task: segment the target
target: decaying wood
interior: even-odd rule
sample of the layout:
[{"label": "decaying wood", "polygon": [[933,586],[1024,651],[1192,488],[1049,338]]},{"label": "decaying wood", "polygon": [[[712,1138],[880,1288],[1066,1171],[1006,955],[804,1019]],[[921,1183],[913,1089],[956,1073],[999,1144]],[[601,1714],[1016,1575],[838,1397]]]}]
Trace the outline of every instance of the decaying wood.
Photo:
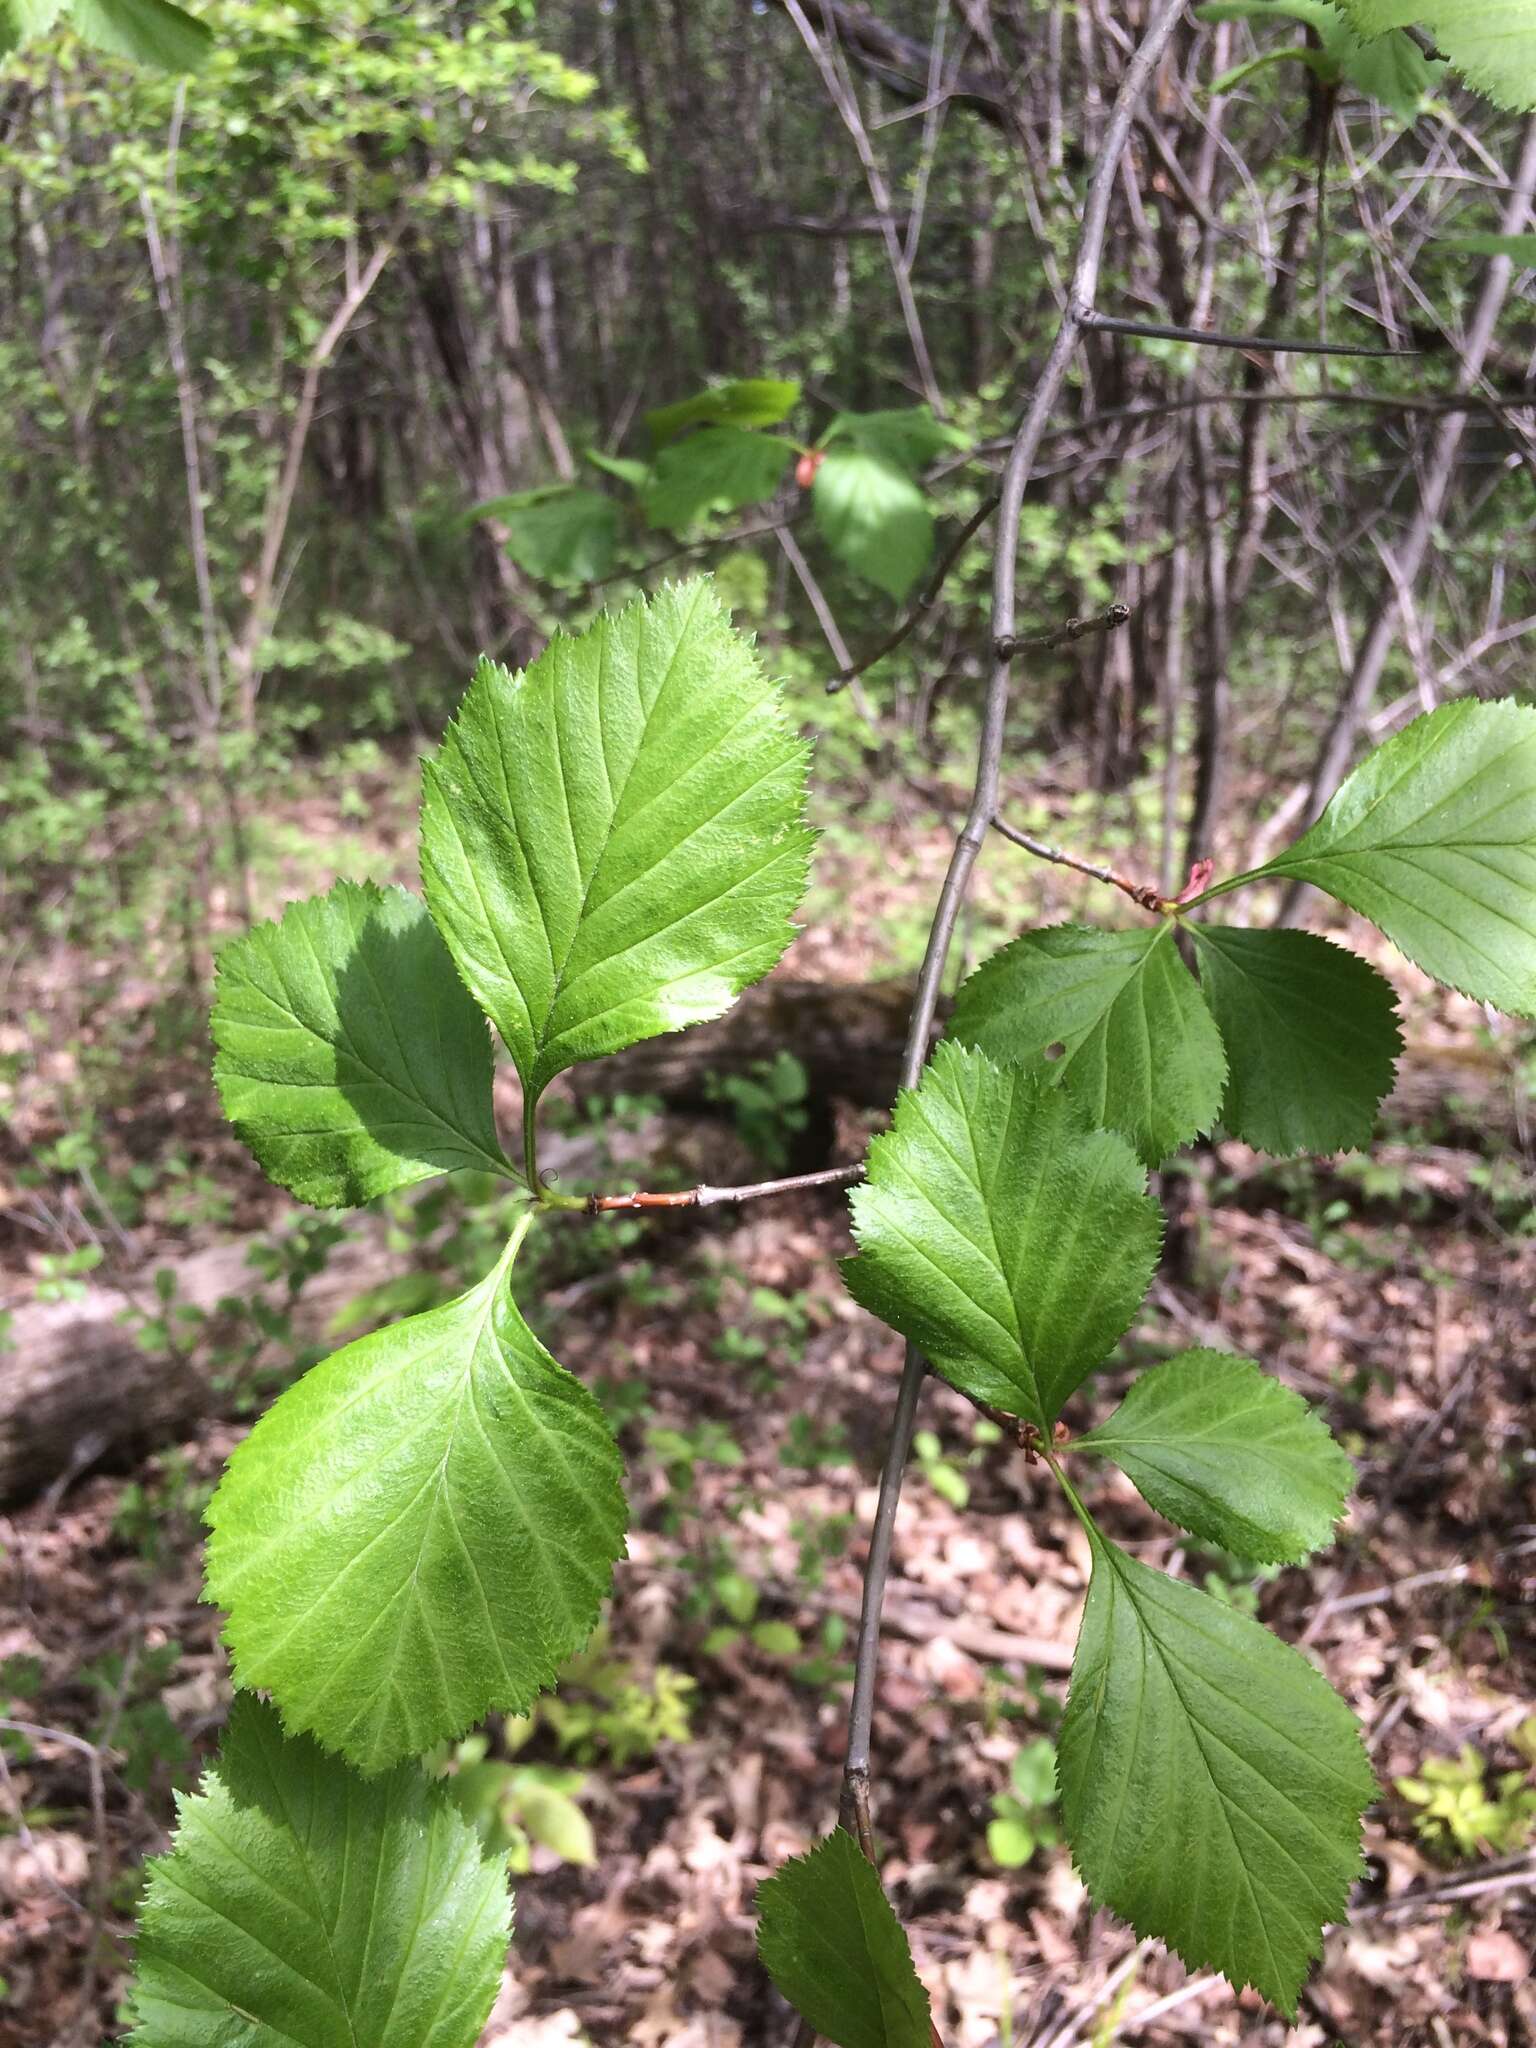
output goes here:
[{"label": "decaying wood", "polygon": [[[136,1286],[133,1298],[115,1286],[95,1286],[80,1301],[28,1304],[13,1312],[9,1349],[0,1356],[0,1505],[13,1505],[59,1481],[105,1463],[117,1464],[174,1441],[216,1406],[206,1342],[181,1361],[141,1342],[134,1331],[146,1301]],[[391,1263],[380,1230],[365,1230],[334,1248],[325,1267],[306,1285],[295,1320],[303,1333],[313,1337],[346,1301],[386,1276]],[[264,1286],[248,1262],[254,1245],[270,1240],[248,1237],[196,1253],[175,1263],[175,1304],[212,1314],[225,1297],[253,1294]],[[153,1302],[149,1275],[140,1277]]]}]

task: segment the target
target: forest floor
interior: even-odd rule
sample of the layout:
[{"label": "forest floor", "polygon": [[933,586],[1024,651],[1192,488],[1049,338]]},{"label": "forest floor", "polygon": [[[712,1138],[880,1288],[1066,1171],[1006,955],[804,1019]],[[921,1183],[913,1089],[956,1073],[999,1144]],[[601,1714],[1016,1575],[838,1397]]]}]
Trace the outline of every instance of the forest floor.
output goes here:
[{"label": "forest floor", "polygon": [[[1143,1320],[1070,1417],[1077,1428],[1109,1411],[1136,1364],[1194,1343],[1247,1352],[1320,1406],[1357,1461],[1360,1483],[1335,1549],[1280,1574],[1179,1541],[1111,1474],[1096,1495],[1111,1532],[1142,1558],[1207,1585],[1304,1645],[1359,1713],[1383,1792],[1367,1819],[1365,1871],[1292,2028],[1092,1909],[1057,1833],[1048,1791],[1027,1814],[1040,1846],[1023,1868],[1001,1868],[987,1843],[1014,1757],[1057,1727],[1088,1566],[1084,1539],[1049,1477],[935,1381],[898,1520],[872,1780],[884,1875],[951,2048],[1103,2048],[1115,2041],[1468,2048],[1536,2041],[1536,1774],[1536,1435],[1532,1421],[1536,1223],[1521,1038],[1379,954],[1403,998],[1410,1065],[1438,1078],[1391,1108],[1370,1159],[1276,1165],[1220,1139],[1162,1178],[1174,1228]],[[633,1530],[601,1641],[521,1740],[516,1760],[572,1768],[597,1852],[585,1863],[536,1845],[517,1885],[517,1937],[486,2044],[758,2048],[794,2032],[753,1956],[753,1889],[834,1818],[861,1561],[900,1348],[842,1292],[833,1261],[850,1248],[841,1196],[678,1221],[553,1219],[531,1316],[559,1357],[601,1393],[630,1460]],[[219,1414],[133,1472],[79,1477],[0,1522],[0,2041],[7,2048],[74,2048],[116,2033],[141,1859],[165,1847],[173,1802],[215,1744],[230,1692],[216,1614],[199,1602],[198,1512],[249,1416]],[[224,1234],[280,1226],[286,1213],[218,1123],[199,1038],[156,1051],[156,980],[108,945],[89,958],[40,948],[26,1007],[56,1027],[13,1085],[0,1168],[0,1310],[60,1280],[31,1198],[56,1215],[76,1180],[56,1149],[80,1119],[78,1074],[107,1011],[118,1017],[114,1062],[138,1075],[91,1123],[96,1179],[174,1156],[109,1254],[155,1268]],[[863,840],[831,841],[794,972],[856,980],[898,965],[945,856],[945,830],[896,806]],[[457,1268],[490,1228],[473,1205],[392,1221],[401,1259]],[[313,882],[302,870],[339,821],[311,814],[262,878],[263,906]],[[409,870],[406,799],[391,788],[350,852]],[[731,1125],[664,1120],[677,1170],[701,1147],[714,1180],[730,1178]],[[996,882],[973,935],[1042,907]],[[1457,1823],[1427,1832],[1402,1779],[1438,1791]],[[838,1156],[855,1156],[869,1125],[843,1111]],[[52,1160],[40,1187],[16,1168]]]}]

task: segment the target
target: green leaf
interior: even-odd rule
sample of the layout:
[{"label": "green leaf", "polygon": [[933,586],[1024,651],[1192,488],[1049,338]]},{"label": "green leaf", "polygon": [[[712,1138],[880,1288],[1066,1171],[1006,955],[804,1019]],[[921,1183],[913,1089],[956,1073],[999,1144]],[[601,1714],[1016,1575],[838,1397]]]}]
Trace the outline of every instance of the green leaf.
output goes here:
[{"label": "green leaf", "polygon": [[504,1858],[488,1854],[448,1797],[411,1766],[369,1783],[306,1739],[284,1737],[273,1709],[244,1694],[235,1702],[220,1758],[192,1797],[181,1799],[174,1848],[148,1864],[132,2010],[137,2048],[292,2048],[301,2041],[319,2048],[474,2048],[499,1986],[511,1919]]},{"label": "green leaf", "polygon": [[1118,1465],[1159,1513],[1201,1539],[1261,1562],[1293,1562],[1330,1543],[1353,1480],[1353,1468],[1321,1419],[1298,1395],[1244,1358],[1196,1348],[1142,1373],[1108,1422],[1072,1441],[1072,1451],[1102,1454]]},{"label": "green leaf", "polygon": [[497,519],[507,528],[506,553],[519,567],[540,580],[577,587],[608,575],[615,559],[620,511],[615,501],[597,490],[555,485],[492,499],[475,508],[474,516]]},{"label": "green leaf", "polygon": [[1504,234],[1488,232],[1438,238],[1439,246],[1471,254],[1493,257],[1502,255],[1509,256],[1518,267],[1536,267],[1536,233]]},{"label": "green leaf", "polygon": [[531,1218],[525,1215],[496,1268],[479,1286],[441,1307],[359,1340],[313,1368],[275,1402],[234,1454],[209,1509],[208,1597],[228,1610],[227,1636],[239,1684],[273,1692],[289,1730],[310,1732],[370,1772],[454,1737],[493,1709],[521,1713],[589,1636],[624,1544],[620,1457],[598,1404],[529,1331],[510,1295],[510,1266]]},{"label": "green leaf", "polygon": [[1406,125],[1414,122],[1425,96],[1436,88],[1446,66],[1428,59],[1410,37],[1396,30],[1363,42],[1347,35],[1342,41],[1338,52],[1344,77],[1363,95],[1378,102]]},{"label": "green leaf", "polygon": [[208,25],[167,0],[68,0],[68,18],[83,40],[104,52],[173,72],[193,71],[204,65],[213,47],[213,37]]},{"label": "green leaf", "polygon": [[905,1937],[876,1874],[850,1835],[839,1828],[805,1855],[788,1862],[757,1891],[759,1954],[776,1987],[816,2031],[839,2048],[931,2048],[930,2002],[917,1977]]},{"label": "green leaf", "polygon": [[734,630],[707,583],[695,580],[600,618],[575,638],[559,635],[524,675],[485,662],[426,777],[421,849],[427,900],[468,985],[507,1041],[530,1101],[565,1067],[722,1013],[742,988],[768,971],[793,936],[790,915],[804,887],[812,836],[802,822],[807,749],[785,722],[779,688],[766,677],[750,642]]},{"label": "green leaf", "polygon": [[1317,935],[1287,930],[1190,926],[1199,956],[1202,987],[1226,1049],[1229,1073],[1221,1119],[1234,1136],[1271,1155],[1340,1151],[1369,1144],[1380,1102],[1390,1088],[1402,1045],[1392,987],[1366,961]]},{"label": "green leaf", "polygon": [[63,12],[65,0],[0,0],[0,57],[50,30]]},{"label": "green leaf", "polygon": [[1217,1968],[1238,1987],[1250,1982],[1289,2017],[1324,1924],[1342,1916],[1359,1863],[1360,1816],[1376,1790],[1353,1715],[1312,1664],[1254,1620],[1131,1559],[1090,1527],[1093,1569],[1059,1744],[1060,1786],[1067,1839],[1094,1900],[1174,1948],[1191,1968]]},{"label": "green leaf", "polygon": [[1012,1818],[995,1818],[988,1825],[986,1833],[988,1852],[999,1866],[1006,1869],[1022,1868],[1032,1860],[1037,1846],[1036,1836],[1024,1821]]},{"label": "green leaf", "polygon": [[842,1263],[843,1276],[855,1299],[908,1338],[961,1390],[1034,1422],[1046,1437],[1063,1403],[1130,1325],[1154,1270],[1161,1234],[1160,1212],[1145,1190],[1145,1174],[1119,1135],[1089,1128],[1081,1111],[1064,1093],[1018,1068],[999,1069],[982,1053],[947,1041],[939,1044],[918,1088],[899,1096],[891,1128],[871,1145],[866,1179],[850,1197],[859,1255]]},{"label": "green leaf", "polygon": [[724,425],[748,428],[773,426],[782,422],[799,401],[801,387],[797,380],[741,379],[714,386],[686,400],[648,412],[645,416],[653,447],[661,449],[693,426]]},{"label": "green leaf", "polygon": [[326,895],[291,904],[278,923],[264,923],[225,946],[219,957],[212,1029],[216,1048],[215,1077],[225,1113],[271,1180],[318,1207],[349,1206],[445,1171],[470,1168],[508,1174],[492,1114],[492,1045],[482,1016],[456,976],[447,949],[421,902],[405,890],[340,882]]},{"label": "green leaf", "polygon": [[788,443],[778,438],[732,426],[705,427],[662,449],[643,497],[644,516],[654,525],[681,533],[708,512],[733,510],[772,497],[793,451]]},{"label": "green leaf", "polygon": [[956,1037],[1000,1060],[1043,1072],[1082,1106],[1089,1122],[1122,1132],[1146,1164],[1154,1166],[1198,1133],[1211,1129],[1220,1108],[1227,1067],[1220,1036],[1167,924],[1121,932],[1065,924],[1029,932],[991,957],[959,990],[951,1029]]},{"label": "green leaf", "polygon": [[594,448],[584,450],[585,459],[596,467],[637,491],[641,490],[652,473],[649,465],[636,459],[613,456]]},{"label": "green leaf", "polygon": [[1316,824],[1294,845],[1256,873],[1315,884],[1376,923],[1409,958],[1442,983],[1517,1015],[1536,1018],[1536,708],[1515,703],[1460,700],[1418,719],[1370,755],[1344,782]]},{"label": "green leaf", "polygon": [[821,437],[821,445],[829,446],[841,438],[852,442],[855,447],[916,478],[941,454],[967,445],[966,437],[948,424],[937,420],[927,404],[915,407],[862,413],[838,413]]},{"label": "green leaf", "polygon": [[1296,47],[1267,51],[1259,58],[1238,66],[1210,85],[1212,94],[1229,91],[1263,64],[1292,58],[1307,63],[1326,84],[1347,81],[1368,97],[1377,100],[1406,124],[1414,120],[1425,92],[1433,88],[1444,66],[1428,61],[1412,39],[1394,30],[1362,43],[1347,14],[1325,0],[1219,0],[1196,10],[1198,18],[1205,22],[1295,20],[1314,30],[1321,48]]},{"label": "green leaf", "polygon": [[833,447],[816,470],[812,493],[815,523],[831,550],[846,567],[900,601],[929,562],[933,548],[933,518],[920,490],[902,469],[862,449]]},{"label": "green leaf", "polygon": [[565,1863],[592,1868],[597,1860],[595,1837],[590,1821],[575,1800],[557,1787],[542,1783],[524,1771],[519,1778],[517,1796],[520,1819],[533,1842],[550,1850]]},{"label": "green leaf", "polygon": [[1502,107],[1515,111],[1536,110],[1536,0],[1341,0],[1341,4],[1363,38],[1415,23],[1430,33],[1437,47],[1472,86]]}]

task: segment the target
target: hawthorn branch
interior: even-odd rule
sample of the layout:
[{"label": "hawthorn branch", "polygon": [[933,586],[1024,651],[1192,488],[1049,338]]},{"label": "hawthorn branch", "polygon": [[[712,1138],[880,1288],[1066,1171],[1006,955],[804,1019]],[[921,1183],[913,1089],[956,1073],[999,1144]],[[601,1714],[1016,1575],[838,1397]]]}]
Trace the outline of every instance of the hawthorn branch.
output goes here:
[{"label": "hawthorn branch", "polygon": [[994,827],[1003,837],[1039,859],[1068,868],[1119,889],[1141,908],[1155,915],[1161,915],[1166,907],[1162,893],[1151,885],[1138,883],[1110,869],[1079,858],[1061,848],[1040,840],[1012,825],[999,814],[992,821]]},{"label": "hawthorn branch", "polygon": [[543,1207],[585,1212],[590,1215],[613,1212],[696,1209],[740,1205],[756,1200],[819,1189],[850,1186],[864,1177],[865,1165],[862,1161],[841,1166],[753,1184],[721,1187],[704,1184],[678,1191],[634,1191],[566,1197],[541,1188],[539,1198]]},{"label": "hawthorn branch", "polygon": [[[1011,663],[1018,645],[1016,578],[1023,496],[1051,416],[1085,332],[1098,286],[1111,200],[1136,109],[1184,10],[1184,0],[1158,0],[1138,48],[1129,59],[1105,128],[1084,203],[1080,239],[1065,311],[1008,456],[1000,491],[991,619],[995,659],[985,702],[971,807],[954,847],[932,923],[909,1022],[901,1075],[904,1087],[915,1087],[923,1069],[954,931],[975,863],[997,812]],[[883,1597],[890,1570],[896,1514],[927,1365],[921,1353],[907,1346],[866,1563],[839,1818],[869,1854],[872,1838],[869,1804],[870,1748]]]}]

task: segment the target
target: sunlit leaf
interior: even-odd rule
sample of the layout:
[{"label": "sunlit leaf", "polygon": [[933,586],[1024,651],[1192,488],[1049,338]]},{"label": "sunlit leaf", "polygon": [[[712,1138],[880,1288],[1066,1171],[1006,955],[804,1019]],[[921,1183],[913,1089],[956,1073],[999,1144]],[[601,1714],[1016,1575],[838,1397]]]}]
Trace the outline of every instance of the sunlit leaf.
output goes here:
[{"label": "sunlit leaf", "polygon": [[411,1765],[367,1781],[305,1737],[285,1737],[273,1709],[244,1694],[237,1697],[221,1753],[194,1796],[181,1800],[173,1849],[149,1863],[132,2005],[136,2048],[292,2048],[301,2041],[322,2048],[474,2048],[499,1987],[511,1920],[504,1857],[488,1854],[449,1798]]},{"label": "sunlit leaf", "polygon": [[1536,1017],[1536,707],[1505,701],[1460,700],[1418,719],[1366,758],[1343,783],[1314,827],[1257,873],[1314,884],[1371,919],[1422,969],[1453,988],[1519,1016]]},{"label": "sunlit leaf", "polygon": [[427,901],[468,985],[499,1027],[532,1099],[564,1068],[718,1014],[777,961],[794,932],[789,918],[803,890],[812,836],[802,822],[807,755],[749,641],[734,630],[707,583],[696,580],[601,617],[577,637],[560,635],[522,675],[485,662],[426,775],[421,850]]},{"label": "sunlit leaf", "polygon": [[521,1713],[590,1634],[622,1548],[625,1518],[618,1451],[598,1403],[538,1342],[511,1299],[509,1273],[527,1218],[484,1282],[448,1304],[357,1341],[316,1366],[279,1397],[234,1454],[209,1507],[208,1596],[228,1611],[226,1633],[239,1683],[272,1692],[291,1731],[309,1731],[364,1770],[375,1771],[460,1734],[492,1709]]}]

